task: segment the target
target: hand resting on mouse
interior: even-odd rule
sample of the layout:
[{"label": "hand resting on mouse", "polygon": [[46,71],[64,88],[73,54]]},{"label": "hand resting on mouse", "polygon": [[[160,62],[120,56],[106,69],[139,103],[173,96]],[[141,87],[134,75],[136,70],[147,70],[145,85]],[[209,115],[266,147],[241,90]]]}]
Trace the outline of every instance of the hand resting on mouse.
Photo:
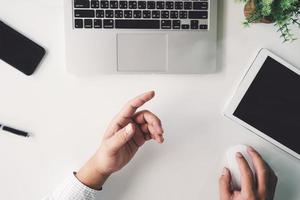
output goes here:
[{"label": "hand resting on mouse", "polygon": [[248,152],[253,162],[256,173],[256,183],[254,180],[253,174],[246,160],[241,153],[237,153],[236,157],[239,167],[241,174],[241,190],[233,190],[231,186],[231,176],[230,171],[225,167],[219,181],[220,193],[220,200],[273,200],[276,187],[278,179],[274,172],[257,151],[251,147],[249,147]]}]

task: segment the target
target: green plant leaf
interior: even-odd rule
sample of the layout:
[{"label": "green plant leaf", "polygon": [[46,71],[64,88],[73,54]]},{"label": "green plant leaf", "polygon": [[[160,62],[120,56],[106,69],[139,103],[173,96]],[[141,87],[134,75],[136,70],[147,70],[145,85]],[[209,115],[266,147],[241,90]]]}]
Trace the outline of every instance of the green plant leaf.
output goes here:
[{"label": "green plant leaf", "polygon": [[[244,27],[249,27],[252,23],[261,21],[267,18],[269,20],[274,20],[274,26],[277,27],[277,32],[279,32],[282,39],[283,37],[283,42],[291,41],[291,42],[297,39],[293,34],[290,27],[294,25],[300,28],[300,18],[299,20],[300,12],[300,7],[299,0],[253,0],[255,4],[256,9],[249,15],[243,23],[242,23]],[[247,3],[249,0],[234,0],[237,2]]]}]

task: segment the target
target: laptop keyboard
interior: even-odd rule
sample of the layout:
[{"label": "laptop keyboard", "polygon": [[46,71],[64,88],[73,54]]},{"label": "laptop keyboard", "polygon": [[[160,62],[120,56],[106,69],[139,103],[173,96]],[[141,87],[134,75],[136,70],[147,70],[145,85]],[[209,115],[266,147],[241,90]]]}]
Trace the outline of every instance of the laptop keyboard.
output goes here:
[{"label": "laptop keyboard", "polygon": [[155,1],[149,0],[145,1],[141,0],[136,1],[134,0],[99,0],[73,0],[74,28],[79,29],[145,29],[176,30],[208,30],[209,12],[209,0],[195,0]]}]

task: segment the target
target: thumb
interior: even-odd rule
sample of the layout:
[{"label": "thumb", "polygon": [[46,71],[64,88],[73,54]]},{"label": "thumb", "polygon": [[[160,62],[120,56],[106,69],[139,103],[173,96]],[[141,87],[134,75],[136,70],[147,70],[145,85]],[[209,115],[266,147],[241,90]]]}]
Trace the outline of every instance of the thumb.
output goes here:
[{"label": "thumb", "polygon": [[224,168],[222,174],[222,175],[219,180],[220,197],[221,200],[230,200],[231,196],[231,178],[230,171],[226,168]]},{"label": "thumb", "polygon": [[120,130],[116,133],[114,135],[111,139],[110,137],[110,141],[109,141],[112,153],[116,153],[118,151],[134,136],[135,130],[135,126],[131,123],[128,124],[128,125]]}]

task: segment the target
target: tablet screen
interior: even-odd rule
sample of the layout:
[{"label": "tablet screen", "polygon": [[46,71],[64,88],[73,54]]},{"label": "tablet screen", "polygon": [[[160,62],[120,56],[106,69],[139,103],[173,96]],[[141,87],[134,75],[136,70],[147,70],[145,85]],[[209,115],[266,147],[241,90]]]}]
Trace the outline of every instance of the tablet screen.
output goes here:
[{"label": "tablet screen", "polygon": [[294,72],[270,57],[267,58],[260,70],[239,104],[233,115],[248,124],[291,149],[300,154],[300,76]]}]

